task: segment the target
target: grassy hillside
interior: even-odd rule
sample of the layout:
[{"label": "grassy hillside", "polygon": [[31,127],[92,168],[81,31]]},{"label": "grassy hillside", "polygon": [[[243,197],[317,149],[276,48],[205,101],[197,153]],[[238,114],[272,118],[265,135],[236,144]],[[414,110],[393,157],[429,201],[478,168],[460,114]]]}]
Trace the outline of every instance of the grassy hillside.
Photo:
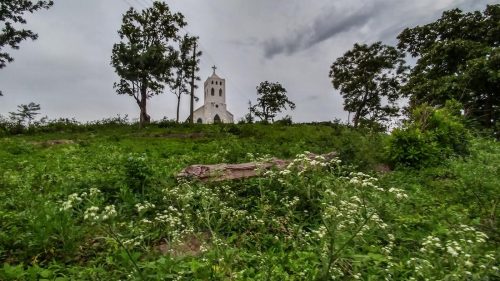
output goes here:
[{"label": "grassy hillside", "polygon": [[[180,126],[161,123],[140,131],[128,125],[100,126],[70,126],[0,138],[0,242],[0,280],[339,280],[493,280],[500,278],[499,265],[498,205],[500,190],[500,145],[492,140],[473,139],[470,156],[464,159],[451,159],[438,166],[417,170],[378,171],[385,161],[386,135],[355,130],[332,124],[279,126],[272,125]],[[190,164],[236,163],[267,159],[271,157],[295,159],[286,171],[265,172],[259,178],[215,183],[176,180],[175,174]],[[311,160],[302,155],[306,151],[320,154],[337,150],[340,158],[329,161],[320,158]]]}]

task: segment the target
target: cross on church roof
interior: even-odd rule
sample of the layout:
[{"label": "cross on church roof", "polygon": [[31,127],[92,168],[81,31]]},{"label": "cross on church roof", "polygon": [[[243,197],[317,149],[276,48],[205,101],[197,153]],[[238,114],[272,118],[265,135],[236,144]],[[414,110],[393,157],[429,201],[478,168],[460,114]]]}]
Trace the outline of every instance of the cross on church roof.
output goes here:
[{"label": "cross on church roof", "polygon": [[214,75],[215,74],[215,70],[218,68],[214,65],[212,68],[213,70]]}]

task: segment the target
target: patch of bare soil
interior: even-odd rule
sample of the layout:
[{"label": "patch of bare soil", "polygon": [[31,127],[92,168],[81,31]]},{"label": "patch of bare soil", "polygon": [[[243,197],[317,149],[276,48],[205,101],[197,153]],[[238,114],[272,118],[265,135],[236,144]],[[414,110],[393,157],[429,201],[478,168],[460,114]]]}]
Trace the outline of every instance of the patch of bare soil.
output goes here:
[{"label": "patch of bare soil", "polygon": [[374,169],[376,172],[383,173],[387,173],[392,171],[390,167],[386,164],[380,163],[376,165],[375,165]]},{"label": "patch of bare soil", "polygon": [[200,255],[203,251],[203,247],[207,247],[208,242],[210,235],[207,233],[196,235],[188,235],[182,238],[180,242],[175,243],[171,243],[164,241],[154,247],[155,250],[165,255],[170,255],[174,257],[196,256]]}]

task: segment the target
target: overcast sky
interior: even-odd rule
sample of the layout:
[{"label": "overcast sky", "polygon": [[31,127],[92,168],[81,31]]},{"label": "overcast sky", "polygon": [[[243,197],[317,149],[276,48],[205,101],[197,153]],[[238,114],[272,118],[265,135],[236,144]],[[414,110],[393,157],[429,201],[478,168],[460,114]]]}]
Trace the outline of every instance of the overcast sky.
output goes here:
[{"label": "overcast sky", "polygon": [[[200,93],[203,82],[212,72],[211,66],[216,64],[218,75],[226,79],[228,108],[238,120],[246,114],[248,100],[256,100],[255,87],[262,81],[280,82],[288,91],[289,97],[298,106],[294,112],[288,112],[296,122],[332,120],[338,118],[345,120],[348,116],[342,109],[342,98],[332,87],[328,74],[331,63],[351,48],[354,43],[372,43],[378,40],[395,46],[397,34],[405,27],[411,27],[436,20],[445,9],[460,8],[464,10],[483,10],[488,5],[499,1],[475,0],[210,0],[177,0],[167,1],[173,11],[184,13],[188,24],[186,28],[191,34],[199,36],[202,49]],[[39,34],[39,40],[22,42],[20,50],[12,51],[15,61],[0,71],[0,88],[4,94],[0,99],[0,114],[4,115],[16,110],[16,105],[34,102],[41,104],[41,112],[50,118],[73,117],[81,121],[87,121],[128,114],[131,119],[139,117],[137,105],[131,97],[116,95],[112,85],[118,79],[110,65],[111,48],[119,39],[116,31],[120,28],[122,15],[131,5],[140,10],[152,5],[152,0],[55,0],[55,5],[51,9],[28,16],[28,27]],[[167,91],[164,95],[157,96],[149,100],[148,109],[153,119],[175,118],[175,96]],[[187,118],[189,108],[187,95],[181,106],[181,119]]]}]

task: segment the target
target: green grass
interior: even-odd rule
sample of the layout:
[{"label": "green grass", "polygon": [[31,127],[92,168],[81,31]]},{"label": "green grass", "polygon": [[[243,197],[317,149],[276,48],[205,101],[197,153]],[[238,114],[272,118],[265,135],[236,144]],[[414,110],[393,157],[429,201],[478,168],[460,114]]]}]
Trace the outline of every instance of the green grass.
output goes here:
[{"label": "green grass", "polygon": [[[268,125],[183,126],[155,125],[140,131],[131,126],[76,126],[0,138],[0,242],[0,280],[333,280],[426,280],[494,280],[500,277],[498,269],[498,205],[500,190],[500,145],[495,141],[478,139],[472,141],[471,154],[468,158],[449,159],[439,166],[416,170],[400,170],[379,174],[373,170],[384,162],[384,146],[387,136],[328,124],[280,126]],[[252,179],[214,183],[179,181],[174,177],[181,169],[191,164],[238,163],[266,157],[297,159],[287,173],[273,172]],[[317,153],[338,152],[340,157],[333,162],[313,161],[296,156],[306,151]],[[73,140],[70,144],[50,145],[48,140]]]}]

